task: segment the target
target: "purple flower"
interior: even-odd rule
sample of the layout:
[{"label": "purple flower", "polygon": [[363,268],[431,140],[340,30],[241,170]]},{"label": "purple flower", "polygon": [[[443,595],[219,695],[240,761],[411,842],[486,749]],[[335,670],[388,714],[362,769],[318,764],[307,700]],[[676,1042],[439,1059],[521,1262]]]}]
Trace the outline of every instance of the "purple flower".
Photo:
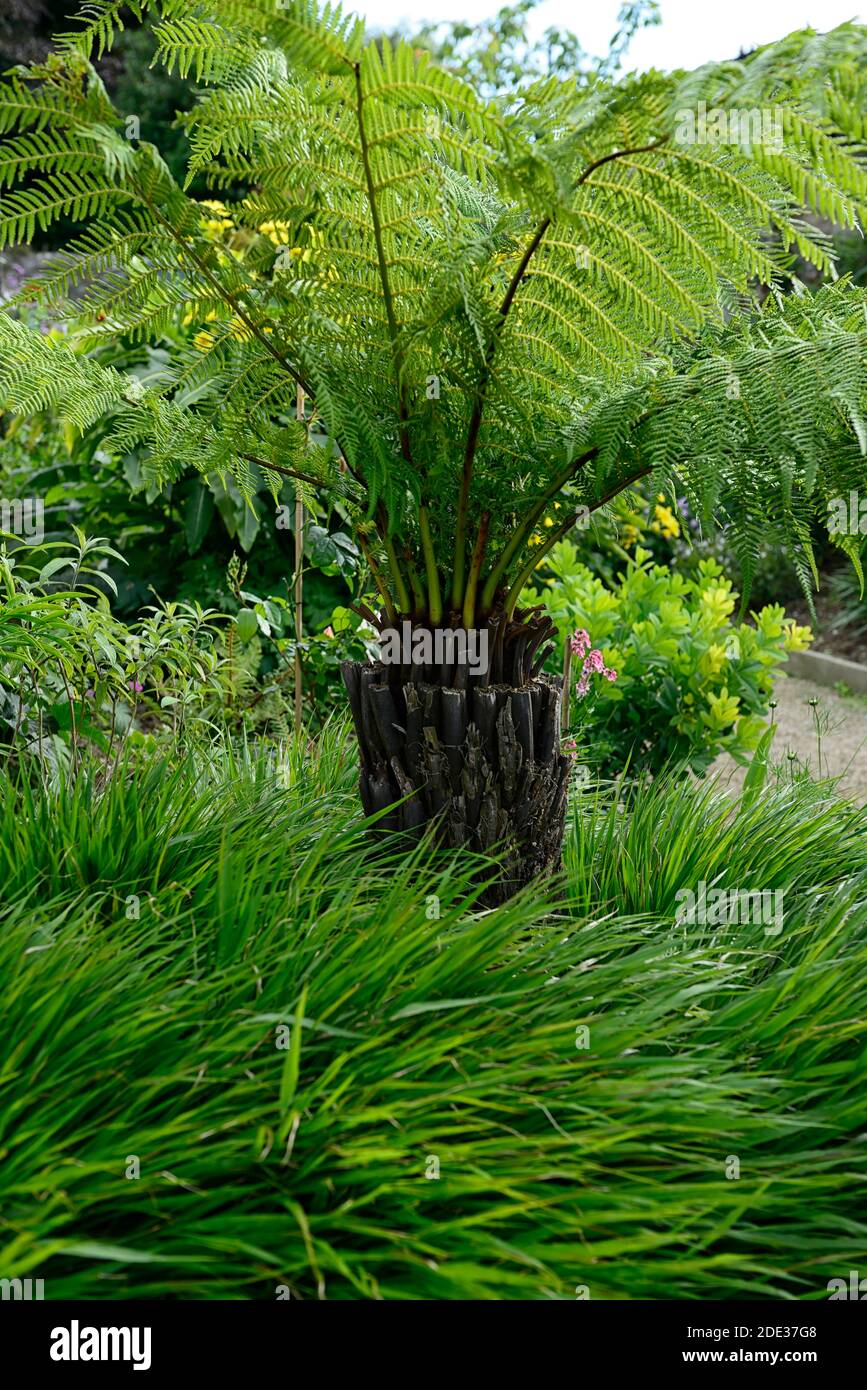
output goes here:
[{"label": "purple flower", "polygon": [[128,683],[129,689],[135,693],[141,693],[145,687],[137,680],[130,680]]}]

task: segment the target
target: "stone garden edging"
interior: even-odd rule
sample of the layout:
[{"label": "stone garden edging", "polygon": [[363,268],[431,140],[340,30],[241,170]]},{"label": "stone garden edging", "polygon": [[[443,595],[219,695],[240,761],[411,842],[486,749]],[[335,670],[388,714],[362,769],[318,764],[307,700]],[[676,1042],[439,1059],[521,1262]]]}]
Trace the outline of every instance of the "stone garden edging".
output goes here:
[{"label": "stone garden edging", "polygon": [[833,686],[841,682],[854,692],[867,695],[867,666],[822,652],[810,651],[790,652],[785,668],[787,674],[811,680],[823,686]]}]

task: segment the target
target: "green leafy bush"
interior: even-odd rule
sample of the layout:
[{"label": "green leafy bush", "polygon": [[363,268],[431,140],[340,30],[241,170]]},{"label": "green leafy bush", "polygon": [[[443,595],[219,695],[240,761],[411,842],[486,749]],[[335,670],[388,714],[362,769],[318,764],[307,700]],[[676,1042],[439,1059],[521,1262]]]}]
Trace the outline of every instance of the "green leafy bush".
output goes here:
[{"label": "green leafy bush", "polygon": [[211,719],[223,706],[228,677],[218,614],[194,604],[153,605],[134,626],[122,623],[112,614],[104,588],[115,589],[105,563],[122,558],[101,538],[88,539],[76,527],[75,540],[0,550],[0,748],[8,759],[39,764],[51,781],[75,775],[85,750],[93,751],[108,767],[123,746],[151,745],[154,731],[163,728],[177,736],[188,718]]},{"label": "green leafy bush", "polygon": [[338,605],[325,632],[295,641],[293,609],[287,599],[260,596],[247,587],[245,566],[235,558],[226,569],[225,583],[233,601],[229,613],[183,600],[162,601],[143,608],[134,621],[122,621],[111,609],[118,590],[109,568],[125,564],[122,556],[102,538],[88,538],[76,526],[73,538],[0,544],[0,753],[9,761],[38,763],[52,780],[74,777],[86,752],[93,752],[108,768],[123,748],[159,749],[171,759],[180,740],[255,732],[287,737],[293,720],[295,646],[301,647],[305,715],[326,717],[328,689],[336,684],[339,662],[357,650],[364,651],[369,628],[355,613]]},{"label": "green leafy bush", "polygon": [[[140,449],[118,454],[102,447],[94,430],[81,437],[48,413],[29,419],[12,420],[0,435],[0,497],[21,500],[38,498],[44,510],[44,545],[29,548],[26,559],[35,575],[51,557],[68,549],[71,526],[89,535],[111,535],[113,553],[102,554],[92,587],[110,600],[113,615],[133,627],[156,605],[182,611],[215,610],[229,619],[258,606],[260,641],[249,642],[236,652],[230,689],[249,703],[257,724],[280,722],[294,672],[295,640],[294,585],[295,545],[295,497],[288,482],[279,492],[277,505],[263,488],[248,506],[231,479],[187,477],[161,487],[150,481]],[[302,671],[304,722],[317,725],[326,717],[340,683],[339,664],[344,658],[364,656],[366,624],[345,606],[364,595],[358,548],[347,533],[342,509],[308,505],[304,533]],[[116,367],[125,362],[145,376],[159,365],[157,354],[102,348],[96,356]]]},{"label": "green leafy bush", "polygon": [[562,669],[567,642],[576,629],[585,629],[607,665],[617,671],[617,680],[595,682],[589,706],[572,692],[570,704],[577,726],[592,733],[593,752],[606,772],[620,772],[627,763],[631,770],[659,771],[667,762],[679,762],[701,771],[724,749],[740,760],[758,743],[775,675],[789,650],[802,649],[811,641],[811,631],[786,618],[782,606],[768,606],[753,614],[751,623],[731,621],[738,597],[716,561],[703,559],[692,577],[653,563],[648,552],[639,547],[612,587],[608,587],[579,559],[576,547],[566,540],[553,548],[536,602],[542,602],[558,628],[558,652],[551,657],[552,669]]}]

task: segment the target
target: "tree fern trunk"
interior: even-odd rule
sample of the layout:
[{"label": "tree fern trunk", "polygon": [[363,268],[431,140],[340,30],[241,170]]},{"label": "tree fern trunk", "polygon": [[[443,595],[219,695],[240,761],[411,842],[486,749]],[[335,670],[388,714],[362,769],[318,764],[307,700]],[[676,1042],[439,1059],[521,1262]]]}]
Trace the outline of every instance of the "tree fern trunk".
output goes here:
[{"label": "tree fern trunk", "polygon": [[348,694],[360,750],[360,794],[366,814],[386,811],[380,823],[386,830],[418,832],[433,822],[443,843],[479,851],[499,850],[504,857],[500,880],[484,895],[488,906],[504,901],[524,884],[559,867],[565,820],[568,761],[560,752],[561,678],[539,674],[554,630],[549,618],[530,610],[510,620],[500,616],[489,623],[490,670],[481,678],[463,666],[426,667],[344,662],[341,669]]}]

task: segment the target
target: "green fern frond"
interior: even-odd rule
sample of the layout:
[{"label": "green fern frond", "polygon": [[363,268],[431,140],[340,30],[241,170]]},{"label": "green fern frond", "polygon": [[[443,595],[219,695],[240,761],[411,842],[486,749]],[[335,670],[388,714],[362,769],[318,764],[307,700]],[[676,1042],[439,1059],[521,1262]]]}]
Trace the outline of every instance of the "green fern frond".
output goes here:
[{"label": "green fern frond", "polygon": [[[801,297],[788,291],[799,255],[828,278],[836,274],[829,224],[860,228],[867,214],[866,35],[860,26],[793,35],[734,63],[581,84],[550,78],[522,89],[520,101],[496,104],[404,42],[366,41],[359,21],[310,0],[213,0],[203,9],[175,0],[140,0],[127,11],[153,18],[158,62],[201,86],[183,122],[192,149],[186,188],[201,170],[226,196],[223,239],[208,229],[207,211],[177,186],[155,148],[129,139],[90,61],[109,47],[128,14],[115,0],[91,0],[54,55],[0,84],[0,247],[30,237],[61,216],[91,223],[22,290],[69,330],[65,344],[26,333],[10,305],[0,316],[0,395],[10,410],[53,410],[83,428],[104,417],[115,448],[144,448],[149,478],[167,480],[190,468],[232,480],[243,491],[285,478],[344,497],[401,590],[400,556],[438,585],[461,613],[483,513],[479,614],[510,604],[547,545],[528,545],[539,515],[557,497],[565,526],[577,507],[600,508],[638,476],[659,476],[740,531],[747,579],[759,529],[778,528],[809,572],[809,529],[840,490],[864,484],[865,293],[847,281]],[[168,343],[168,359],[145,389],[87,355],[114,339]],[[318,454],[291,425],[300,389],[326,441]],[[686,138],[701,106],[719,112],[726,139]]]}]

